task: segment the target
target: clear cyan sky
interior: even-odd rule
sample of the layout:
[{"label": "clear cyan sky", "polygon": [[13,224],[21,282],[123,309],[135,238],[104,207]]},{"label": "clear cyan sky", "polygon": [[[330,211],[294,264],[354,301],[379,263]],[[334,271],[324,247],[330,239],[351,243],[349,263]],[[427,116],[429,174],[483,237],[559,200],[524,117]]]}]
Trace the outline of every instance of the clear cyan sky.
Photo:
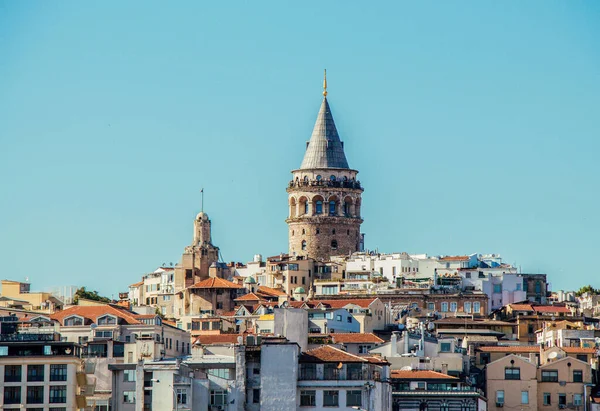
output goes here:
[{"label": "clear cyan sky", "polygon": [[35,290],[57,285],[83,285],[112,296],[163,263],[177,262],[184,247],[192,241],[192,220],[200,208],[200,188],[205,187],[205,208],[213,222],[213,238],[225,261],[249,261],[255,253],[272,255],[287,251],[286,206],[290,170],[299,166],[320,105],[323,67],[328,69],[329,99],[350,166],[359,170],[364,187],[363,210],[367,248],[388,252],[441,254],[498,253],[527,272],[548,272],[553,289],[570,289],[589,283],[600,287],[595,261],[600,245],[600,1],[552,1],[504,2],[480,1],[414,2],[196,2],[106,1],[98,2],[0,1],[0,260],[3,279],[30,280]]}]

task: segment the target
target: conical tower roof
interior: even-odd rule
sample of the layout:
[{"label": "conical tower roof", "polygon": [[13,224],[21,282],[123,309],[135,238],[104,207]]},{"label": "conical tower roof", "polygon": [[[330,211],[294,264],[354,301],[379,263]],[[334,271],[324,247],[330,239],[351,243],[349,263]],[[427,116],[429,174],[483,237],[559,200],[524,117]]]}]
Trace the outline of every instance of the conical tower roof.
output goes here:
[{"label": "conical tower roof", "polygon": [[337,168],[348,169],[349,167],[343,148],[343,144],[339,137],[327,98],[328,97],[324,97],[316,122],[301,165],[300,169],[329,168]]}]

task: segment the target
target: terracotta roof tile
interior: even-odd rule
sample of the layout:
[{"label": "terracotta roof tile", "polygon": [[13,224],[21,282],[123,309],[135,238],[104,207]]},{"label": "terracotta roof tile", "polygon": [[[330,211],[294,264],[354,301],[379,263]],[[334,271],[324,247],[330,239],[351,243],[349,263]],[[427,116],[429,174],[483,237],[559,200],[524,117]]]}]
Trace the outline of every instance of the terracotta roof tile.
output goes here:
[{"label": "terracotta roof tile", "polygon": [[367,308],[378,298],[367,298],[365,299],[347,299],[325,300],[314,300],[313,302],[331,307],[332,308],[343,308],[349,305],[356,305],[362,308]]},{"label": "terracotta roof tile", "polygon": [[229,281],[216,277],[212,277],[207,279],[206,279],[195,284],[189,287],[195,289],[211,289],[209,288],[218,289],[240,289],[244,287]]},{"label": "terracotta roof tile", "polygon": [[276,297],[283,296],[287,296],[287,294],[283,291],[279,289],[263,286],[259,286],[257,290],[257,292]]},{"label": "terracotta roof tile", "polygon": [[509,305],[512,310],[523,311],[533,311],[533,307],[529,304],[509,304]]},{"label": "terracotta roof tile", "polygon": [[578,354],[576,353],[583,354],[593,354],[597,351],[596,350],[595,348],[583,347],[559,347],[568,354]]},{"label": "terracotta roof tile", "polygon": [[107,314],[115,316],[123,320],[128,324],[140,324],[140,322],[137,318],[138,315],[124,309],[120,307],[116,307],[112,305],[106,304],[107,305],[87,306],[73,306],[50,315],[51,319],[59,321],[63,325],[64,319],[73,315],[77,315],[86,319],[93,323],[97,322],[97,318]]},{"label": "terracotta roof tile", "polygon": [[248,293],[241,297],[235,299],[234,301],[249,301],[266,302],[266,301],[255,294],[253,293]]},{"label": "terracotta roof tile", "polygon": [[446,256],[440,258],[440,261],[467,261],[469,260],[469,256]]},{"label": "terracotta roof tile", "polygon": [[332,346],[324,345],[301,354],[300,362],[315,362],[319,363],[323,362],[350,363],[359,363],[368,362],[368,360],[346,352]]},{"label": "terracotta roof tile", "polygon": [[557,313],[566,313],[571,314],[571,310],[569,308],[562,306],[551,306],[545,305],[547,306],[534,306],[532,307],[535,312],[550,313],[556,312]]},{"label": "terracotta roof tile", "polygon": [[521,353],[536,353],[540,351],[540,346],[536,345],[530,345],[526,346],[481,346],[476,349],[482,352],[493,352],[514,353],[514,352]]},{"label": "terracotta roof tile", "polygon": [[129,287],[137,287],[143,284],[144,281],[142,281],[144,280],[140,281],[130,285]]},{"label": "terracotta roof tile", "polygon": [[211,344],[237,344],[238,338],[243,334],[214,334],[210,335],[202,335],[198,336],[194,342],[194,344],[210,345]]},{"label": "terracotta roof tile", "polygon": [[398,370],[391,370],[391,378],[394,379],[420,380],[429,379],[445,379],[458,381],[459,379],[455,377],[449,375],[434,371],[428,370],[412,370],[408,371]]},{"label": "terracotta roof tile", "polygon": [[335,344],[344,343],[369,343],[380,344],[385,341],[372,333],[333,333],[329,336],[331,336]]}]

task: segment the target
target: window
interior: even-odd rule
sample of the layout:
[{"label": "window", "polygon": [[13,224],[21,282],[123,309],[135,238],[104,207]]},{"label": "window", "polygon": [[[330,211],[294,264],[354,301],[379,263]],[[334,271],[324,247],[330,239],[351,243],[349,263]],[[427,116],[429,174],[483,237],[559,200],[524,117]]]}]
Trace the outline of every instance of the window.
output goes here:
[{"label": "window", "polygon": [[471,313],[471,302],[465,302],[464,305],[464,312],[467,313]]},{"label": "window", "polygon": [[79,317],[69,317],[64,320],[64,325],[67,326],[79,326],[83,325],[83,319]]},{"label": "window", "polygon": [[331,242],[331,246],[332,250],[337,250],[338,246],[338,244],[337,240],[332,240]]},{"label": "window", "polygon": [[4,389],[4,404],[20,404],[21,402],[21,387],[19,386],[14,387],[8,386],[7,385]]},{"label": "window", "polygon": [[516,284],[516,289],[517,291],[521,291],[521,284],[519,283]]},{"label": "window", "polygon": [[350,391],[346,391],[346,405],[349,406],[356,406],[361,407],[362,405],[362,391],[360,390],[348,390]]},{"label": "window", "polygon": [[456,312],[457,310],[457,303],[455,302],[451,302],[450,305],[450,312]]},{"label": "window", "polygon": [[336,321],[341,322],[342,320],[342,316],[340,315],[336,315]]},{"label": "window", "polygon": [[42,404],[44,400],[44,387],[42,386],[28,386],[27,389],[27,404]]},{"label": "window", "polygon": [[230,379],[230,373],[229,369],[209,369],[207,370],[207,374],[219,377],[225,379]]},{"label": "window", "polygon": [[349,316],[347,318],[347,323],[352,323],[352,318],[353,317]]},{"label": "window", "polygon": [[535,292],[536,294],[540,294],[541,292],[541,282],[539,281],[537,281],[535,285]]},{"label": "window", "polygon": [[474,302],[473,305],[473,313],[480,313],[480,302]]},{"label": "window", "polygon": [[543,370],[541,374],[542,380],[542,382],[558,382],[558,371],[556,370]]},{"label": "window", "polygon": [[336,206],[335,201],[330,201],[329,204],[329,214],[331,215],[335,215],[336,213]]},{"label": "window", "polygon": [[573,373],[573,382],[577,382],[579,383],[583,382],[583,374],[582,370],[574,370]]},{"label": "window", "polygon": [[371,345],[359,345],[359,354],[367,354],[372,347]]},{"label": "window", "polygon": [[333,390],[327,390],[323,392],[323,406],[338,407],[339,405],[339,391]]},{"label": "window", "polygon": [[307,246],[306,240],[303,240],[301,244],[301,250],[304,251],[306,250],[306,246]]},{"label": "window", "polygon": [[500,391],[496,391],[496,403],[499,404],[504,404],[504,391],[502,390],[498,390]]},{"label": "window", "polygon": [[318,228],[316,228],[316,234],[320,234],[320,229]]},{"label": "window", "polygon": [[543,393],[543,405],[551,405],[551,393]]},{"label": "window", "polygon": [[4,382],[21,382],[22,376],[21,378],[22,366],[20,365],[6,365],[5,367],[4,378]]},{"label": "window", "polygon": [[300,406],[308,406],[312,407],[316,406],[316,391],[314,390],[305,390],[300,392]]},{"label": "window", "polygon": [[574,394],[573,397],[573,405],[576,406],[581,406],[582,404],[582,398],[583,400],[582,394]]},{"label": "window", "polygon": [[316,178],[317,181],[321,181],[322,180],[322,176],[321,175],[317,175]]},{"label": "window", "polygon": [[435,303],[430,302],[428,303],[427,304],[427,309],[431,311],[435,311]]},{"label": "window", "polygon": [[60,386],[50,386],[49,397],[49,402],[52,403],[66,403],[66,385],[62,385]]},{"label": "window", "polygon": [[315,213],[318,214],[322,214],[323,212],[323,201],[319,200],[315,202]]},{"label": "window", "polygon": [[322,294],[325,295],[336,295],[338,292],[338,286],[322,286]]},{"label": "window", "polygon": [[494,284],[493,287],[493,293],[502,293],[502,284]]},{"label": "window", "polygon": [[349,363],[346,367],[346,379],[349,380],[360,380],[364,378],[362,367],[362,364],[358,363]]},{"label": "window", "polygon": [[210,393],[210,404],[208,405],[215,406],[222,406],[226,405],[227,400],[226,399],[227,395],[226,391],[222,390],[211,390]]},{"label": "window", "polygon": [[67,381],[67,365],[65,364],[51,364],[50,367],[50,381]]},{"label": "window", "polygon": [[588,358],[587,354],[578,354],[577,353],[576,358],[579,360],[587,363],[588,362]]},{"label": "window", "polygon": [[561,408],[563,407],[559,407],[562,405],[562,406],[566,406],[566,394],[562,393],[559,393],[559,397],[558,400],[559,408]]},{"label": "window", "polygon": [[253,389],[253,391],[252,402],[256,404],[260,403],[260,389]]},{"label": "window", "polygon": [[96,330],[95,332],[95,336],[98,338],[112,338],[113,336],[113,331],[100,331]]},{"label": "window", "polygon": [[187,389],[185,388],[177,388],[176,392],[177,396],[177,404],[187,404]]},{"label": "window", "polygon": [[444,343],[444,342],[440,344],[440,351],[443,352],[447,353],[451,351],[451,343]]},{"label": "window", "polygon": [[97,319],[97,324],[100,325],[112,325],[116,324],[116,318],[111,316],[105,315],[107,316],[103,316]]},{"label": "window", "polygon": [[448,312],[448,303],[446,302],[442,302],[441,305],[441,311],[444,312]]},{"label": "window", "polygon": [[126,382],[135,382],[136,380],[136,371],[132,369],[133,370],[124,370],[123,375],[123,381]]},{"label": "window", "polygon": [[471,279],[469,278],[471,278],[471,274],[470,272],[466,272],[465,274],[465,278]]},{"label": "window", "polygon": [[521,404],[529,404],[529,392],[527,391],[522,391],[521,394]]},{"label": "window", "polygon": [[505,380],[520,380],[520,368],[510,368],[506,367],[505,370]]},{"label": "window", "polygon": [[123,403],[126,403],[131,404],[135,403],[135,391],[124,391],[123,394]]},{"label": "window", "polygon": [[44,365],[28,365],[27,370],[27,381],[31,382],[35,382],[44,381]]},{"label": "window", "polygon": [[489,353],[481,353],[480,356],[480,364],[483,365],[487,364],[491,362],[491,354]]}]

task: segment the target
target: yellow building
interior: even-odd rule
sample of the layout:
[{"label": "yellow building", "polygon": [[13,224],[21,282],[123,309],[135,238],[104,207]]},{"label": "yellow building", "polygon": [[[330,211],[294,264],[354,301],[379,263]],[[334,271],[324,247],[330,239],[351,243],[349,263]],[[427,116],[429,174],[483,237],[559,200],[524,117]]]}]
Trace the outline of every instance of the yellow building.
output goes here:
[{"label": "yellow building", "polygon": [[37,310],[51,313],[57,310],[62,309],[63,303],[49,292],[30,292],[30,283],[10,280],[2,280],[1,283],[2,286],[0,295],[3,297],[0,303],[0,307],[11,307],[29,310]]}]

